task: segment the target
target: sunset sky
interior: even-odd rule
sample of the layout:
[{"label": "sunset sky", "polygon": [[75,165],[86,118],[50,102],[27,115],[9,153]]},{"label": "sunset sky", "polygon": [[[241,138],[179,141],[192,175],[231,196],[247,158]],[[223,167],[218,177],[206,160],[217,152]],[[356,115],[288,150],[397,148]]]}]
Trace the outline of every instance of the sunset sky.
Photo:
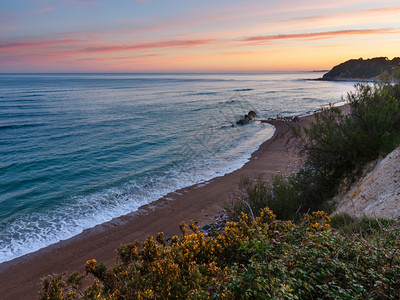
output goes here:
[{"label": "sunset sky", "polygon": [[0,0],[0,72],[233,72],[329,69],[339,63],[352,58],[384,56],[392,58],[400,55],[400,1],[336,0],[303,1],[295,0],[272,1],[202,0],[116,0],[112,1],[92,0]]}]

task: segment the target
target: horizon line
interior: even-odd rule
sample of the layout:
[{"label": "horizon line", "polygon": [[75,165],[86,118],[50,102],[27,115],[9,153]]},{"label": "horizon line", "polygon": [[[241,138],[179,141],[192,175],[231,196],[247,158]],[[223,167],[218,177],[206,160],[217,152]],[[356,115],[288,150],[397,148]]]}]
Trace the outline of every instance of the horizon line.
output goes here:
[{"label": "horizon line", "polygon": [[135,72],[101,72],[103,71],[95,72],[62,72],[64,71],[56,72],[0,72],[1,75],[14,74],[252,74],[275,73],[285,73],[302,72],[306,73],[321,72],[327,72],[331,69],[323,69],[319,70],[281,70],[259,71],[186,71],[182,72],[182,71],[175,72],[171,71],[166,72],[162,71],[146,72],[147,71]]}]

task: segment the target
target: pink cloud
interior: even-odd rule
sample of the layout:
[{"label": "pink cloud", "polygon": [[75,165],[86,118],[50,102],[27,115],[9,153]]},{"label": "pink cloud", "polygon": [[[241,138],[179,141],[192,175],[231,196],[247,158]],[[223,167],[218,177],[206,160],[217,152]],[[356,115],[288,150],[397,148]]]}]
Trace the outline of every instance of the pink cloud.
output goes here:
[{"label": "pink cloud", "polygon": [[85,52],[112,52],[121,51],[134,50],[149,49],[158,48],[181,47],[190,47],[210,44],[214,42],[211,40],[178,40],[174,41],[164,41],[148,43],[136,44],[124,44],[110,45],[94,47],[86,47]]},{"label": "pink cloud", "polygon": [[396,29],[390,28],[386,28],[382,29],[376,29],[354,30],[344,30],[321,32],[309,33],[287,34],[271,35],[250,37],[242,39],[242,41],[249,42],[267,41],[278,40],[290,39],[311,38],[329,38],[337,36],[355,35],[378,34],[393,33],[397,33]]},{"label": "pink cloud", "polygon": [[372,9],[364,9],[358,10],[348,11],[337,13],[326,15],[319,15],[304,17],[300,17],[287,19],[279,20],[268,21],[268,23],[272,22],[276,23],[277,22],[285,22],[312,21],[325,20],[329,18],[335,17],[339,17],[341,18],[345,16],[355,17],[355,15],[369,15],[373,14],[377,15],[391,13],[395,13],[399,11],[400,11],[400,6],[393,6],[389,7],[380,8]]},{"label": "pink cloud", "polygon": [[95,6],[100,4],[96,1],[86,0],[67,0],[66,3],[71,6],[82,7]]},{"label": "pink cloud", "polygon": [[92,57],[76,59],[79,61],[88,62],[93,62],[91,61],[98,62],[105,62],[116,61],[127,60],[138,59],[149,58],[160,57],[164,57],[164,55],[160,54],[144,54],[146,55],[141,55],[116,57]]},{"label": "pink cloud", "polygon": [[35,13],[37,14],[41,14],[53,11],[56,9],[52,7],[44,7],[44,8],[36,10]]},{"label": "pink cloud", "polygon": [[4,49],[8,50],[9,49],[16,49],[30,47],[45,47],[54,45],[67,44],[73,43],[84,42],[84,40],[70,39],[63,39],[65,40],[60,40],[48,41],[50,40],[44,41],[31,41],[12,43],[0,44],[0,50]]},{"label": "pink cloud", "polygon": [[18,26],[0,26],[0,32],[3,31],[7,31],[17,29],[21,27]]}]

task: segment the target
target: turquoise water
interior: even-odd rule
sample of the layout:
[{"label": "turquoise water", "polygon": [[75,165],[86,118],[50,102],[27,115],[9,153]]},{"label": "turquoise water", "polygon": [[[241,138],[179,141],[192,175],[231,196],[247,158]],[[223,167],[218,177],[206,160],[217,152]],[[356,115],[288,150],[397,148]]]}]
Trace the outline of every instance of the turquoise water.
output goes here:
[{"label": "turquoise water", "polygon": [[244,126],[230,126],[250,110],[254,110],[263,118],[285,115],[304,114],[317,109],[322,105],[341,101],[341,96],[353,88],[351,83],[328,82],[309,80],[321,77],[322,73],[229,74],[0,74],[0,262],[6,261],[75,235],[88,228],[136,210],[140,206],[151,202],[171,191],[225,174],[241,167],[260,144],[274,134],[272,126],[257,122]]}]

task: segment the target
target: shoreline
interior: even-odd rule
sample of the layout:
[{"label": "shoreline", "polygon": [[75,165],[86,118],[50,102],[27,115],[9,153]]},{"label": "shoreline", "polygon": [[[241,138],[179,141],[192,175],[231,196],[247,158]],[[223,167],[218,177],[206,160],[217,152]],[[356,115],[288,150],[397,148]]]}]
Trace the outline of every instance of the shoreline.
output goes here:
[{"label": "shoreline", "polygon": [[[240,141],[227,146],[230,141],[221,136],[217,151],[213,149],[210,141],[214,134],[213,130],[209,131],[202,128],[195,131],[195,137],[191,137],[188,142],[181,144],[181,149],[177,151],[176,155],[180,160],[188,158],[193,163],[185,164],[174,160],[163,162],[167,167],[172,166],[173,170],[164,170],[153,172],[152,168],[150,174],[129,180],[124,180],[122,184],[116,184],[110,187],[97,189],[90,192],[62,198],[67,202],[66,208],[55,207],[55,215],[59,218],[52,217],[49,227],[37,226],[29,222],[30,216],[27,216],[27,222],[21,218],[18,223],[14,221],[9,226],[13,231],[5,230],[5,241],[10,241],[1,245],[0,254],[0,265],[36,252],[65,240],[71,239],[85,231],[129,214],[133,214],[146,205],[154,203],[165,196],[192,186],[202,185],[217,177],[223,176],[241,168],[248,162],[251,156],[260,146],[264,142],[273,136],[275,129],[272,125],[253,122],[254,124],[240,128],[236,124],[236,133],[232,133],[230,127],[225,135],[235,138],[239,138],[234,135],[239,133]],[[31,237],[23,232],[13,240],[12,233],[18,233],[15,224],[20,228],[32,228],[32,234],[39,237],[37,242],[30,243],[25,241]],[[38,214],[39,224],[42,220],[46,221],[46,214],[42,212]],[[86,211],[85,213],[80,206],[81,201]],[[118,176],[113,176],[111,180],[118,180]],[[110,212],[104,202],[111,206]],[[207,154],[208,160],[203,156],[203,152]],[[252,135],[249,135],[248,129],[252,130]],[[197,158],[205,164],[199,164]],[[65,211],[72,212],[67,216]],[[97,197],[99,205],[95,203]],[[208,135],[206,139],[204,132]],[[186,164],[186,169],[182,168]],[[85,221],[85,216],[89,217]],[[212,165],[209,161],[213,161]]]},{"label": "shoreline", "polygon": [[0,293],[4,299],[36,299],[39,288],[40,279],[48,274],[67,272],[78,270],[83,272],[85,261],[94,258],[108,266],[114,265],[116,257],[116,248],[122,243],[134,242],[136,240],[143,241],[148,236],[163,231],[166,237],[179,234],[179,223],[183,221],[189,223],[191,219],[197,221],[200,227],[214,222],[216,214],[221,211],[224,201],[229,199],[229,195],[236,189],[241,177],[246,176],[253,178],[258,174],[263,174],[264,179],[271,179],[272,175],[280,173],[289,175],[301,166],[301,159],[304,155],[301,151],[300,142],[291,130],[292,125],[304,127],[309,126],[314,118],[313,114],[299,118],[299,122],[294,123],[277,120],[263,121],[269,123],[275,127],[275,133],[271,138],[263,142],[257,150],[253,152],[248,162],[239,169],[211,180],[169,193],[156,201],[140,207],[137,211],[114,219],[110,221],[86,230],[76,236],[31,253],[0,264],[0,279],[2,283]]}]

